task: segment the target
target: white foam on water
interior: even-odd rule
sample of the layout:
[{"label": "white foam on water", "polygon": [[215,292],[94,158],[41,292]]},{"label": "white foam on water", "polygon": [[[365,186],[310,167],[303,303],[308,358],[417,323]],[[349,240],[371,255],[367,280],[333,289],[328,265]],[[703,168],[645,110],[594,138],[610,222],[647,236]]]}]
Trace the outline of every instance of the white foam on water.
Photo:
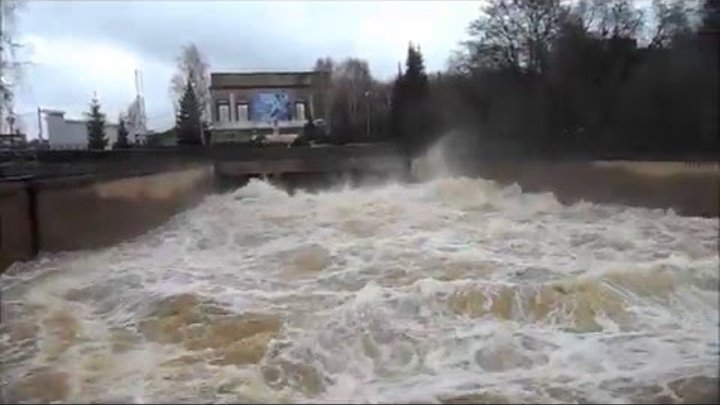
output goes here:
[{"label": "white foam on water", "polygon": [[[48,366],[68,373],[72,388],[64,401],[118,400],[136,403],[166,401],[407,402],[476,394],[493,395],[512,401],[568,401],[551,390],[560,389],[586,401],[632,402],[618,381],[640,388],[700,374],[717,379],[718,347],[718,220],[682,217],[668,211],[580,203],[564,207],[550,194],[526,194],[517,186],[501,187],[492,181],[455,177],[431,167],[443,161],[436,155],[424,170],[426,182],[355,188],[341,187],[327,192],[289,194],[257,179],[233,193],[217,195],[139,238],[102,250],[48,256],[17,266],[0,278],[4,301],[22,308],[3,317],[17,323],[33,322],[39,326],[37,346],[10,342],[9,331],[3,331],[2,379],[13,385],[30,371]],[[207,361],[169,366],[167,362],[192,353],[177,343],[150,341],[136,331],[158,302],[183,293],[209,300],[236,314],[249,312],[278,315],[284,323],[259,364],[214,365]],[[59,310],[79,326],[67,348],[50,357],[48,347],[59,344],[46,319]],[[114,353],[112,339],[118,327],[137,334],[129,349]],[[270,384],[261,370],[277,366],[285,373],[284,383]]]}]

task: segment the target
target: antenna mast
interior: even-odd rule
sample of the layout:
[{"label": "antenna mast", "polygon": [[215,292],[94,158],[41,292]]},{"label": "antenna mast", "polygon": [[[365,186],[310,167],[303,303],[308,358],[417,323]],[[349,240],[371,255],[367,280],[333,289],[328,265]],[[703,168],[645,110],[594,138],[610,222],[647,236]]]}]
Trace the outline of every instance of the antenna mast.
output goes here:
[{"label": "antenna mast", "polygon": [[143,139],[146,134],[146,115],[143,91],[142,75],[140,70],[136,68],[135,73],[136,101],[138,110],[137,115],[136,130]]},{"label": "antenna mast", "polygon": [[9,90],[9,85],[5,80],[4,74],[5,70],[4,68],[6,63],[4,42],[5,44],[5,6],[2,0],[0,0],[0,99],[0,123],[0,133],[4,133],[5,123],[5,103]]}]

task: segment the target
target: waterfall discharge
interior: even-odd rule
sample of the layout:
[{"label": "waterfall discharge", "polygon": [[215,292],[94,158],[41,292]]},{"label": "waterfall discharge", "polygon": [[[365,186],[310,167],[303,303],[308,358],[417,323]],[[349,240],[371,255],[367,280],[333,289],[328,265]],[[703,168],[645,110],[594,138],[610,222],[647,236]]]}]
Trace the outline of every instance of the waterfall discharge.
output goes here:
[{"label": "waterfall discharge", "polygon": [[718,394],[718,220],[677,216],[671,211],[579,203],[564,207],[550,194],[525,194],[518,186],[502,187],[491,181],[451,176],[437,151],[412,167],[422,182],[354,188],[340,187],[317,193],[287,193],[258,179],[231,193],[209,196],[203,203],[139,238],[101,250],[54,254],[12,267],[0,280],[3,306],[0,346],[2,392],[4,402],[261,402],[397,402],[492,403],[605,402],[616,403],[708,401]]}]

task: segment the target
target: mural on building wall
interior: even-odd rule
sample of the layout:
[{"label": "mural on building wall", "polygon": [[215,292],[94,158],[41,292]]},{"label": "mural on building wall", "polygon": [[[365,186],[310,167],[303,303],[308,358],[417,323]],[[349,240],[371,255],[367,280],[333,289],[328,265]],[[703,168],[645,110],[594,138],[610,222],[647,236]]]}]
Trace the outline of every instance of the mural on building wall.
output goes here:
[{"label": "mural on building wall", "polygon": [[257,121],[266,122],[285,121],[290,120],[291,114],[291,107],[288,94],[283,91],[266,91],[256,94],[251,101],[251,121]]}]

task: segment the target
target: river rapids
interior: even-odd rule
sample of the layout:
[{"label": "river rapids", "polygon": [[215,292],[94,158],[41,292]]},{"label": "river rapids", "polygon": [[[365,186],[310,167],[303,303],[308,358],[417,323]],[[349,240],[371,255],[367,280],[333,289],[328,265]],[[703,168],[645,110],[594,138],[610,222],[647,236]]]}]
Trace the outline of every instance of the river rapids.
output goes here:
[{"label": "river rapids", "polygon": [[100,250],[45,255],[31,262],[16,264],[0,278],[3,304],[0,349],[3,402],[82,402],[171,403],[202,402],[227,403],[258,402],[472,403],[685,402],[714,400],[718,393],[718,219],[681,217],[670,211],[581,203],[562,205],[550,194],[525,193],[517,186],[503,187],[491,181],[441,175],[413,185],[399,182],[357,187],[340,186],[320,192],[286,192],[258,179],[232,192],[208,196],[202,203],[138,238]]}]

